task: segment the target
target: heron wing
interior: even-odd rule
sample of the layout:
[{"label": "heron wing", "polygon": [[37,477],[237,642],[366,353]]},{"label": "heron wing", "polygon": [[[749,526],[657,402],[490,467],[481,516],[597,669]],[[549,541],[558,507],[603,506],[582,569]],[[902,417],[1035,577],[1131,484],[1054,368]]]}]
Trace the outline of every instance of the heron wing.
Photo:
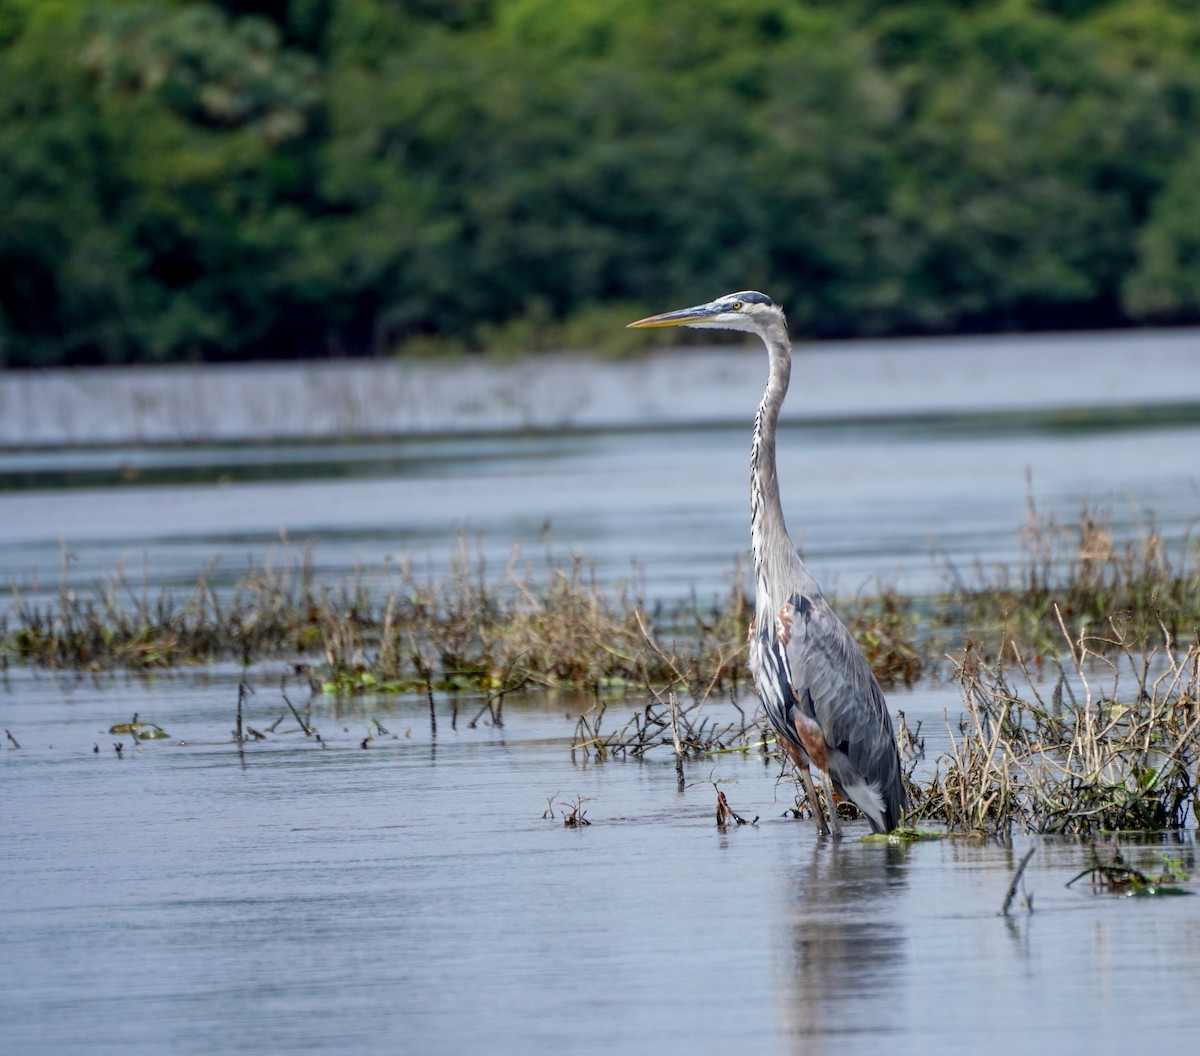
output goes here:
[{"label": "heron wing", "polygon": [[860,800],[874,789],[885,810],[880,822],[888,830],[898,823],[905,799],[896,741],[883,693],[870,667],[850,633],[823,598],[797,594],[790,599],[793,614],[791,632],[782,649],[790,678],[795,705],[819,724],[828,748],[829,773],[837,785],[869,815],[879,812]]}]

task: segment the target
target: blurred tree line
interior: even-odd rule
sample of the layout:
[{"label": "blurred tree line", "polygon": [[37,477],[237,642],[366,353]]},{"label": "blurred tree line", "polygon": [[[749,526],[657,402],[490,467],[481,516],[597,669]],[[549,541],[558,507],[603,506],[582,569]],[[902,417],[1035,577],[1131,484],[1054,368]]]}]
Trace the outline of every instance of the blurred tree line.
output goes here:
[{"label": "blurred tree line", "polygon": [[742,287],[763,287],[786,306],[798,334],[848,335],[1200,321],[1200,0],[458,0],[0,0],[0,363],[15,365],[280,357],[383,351],[423,338],[475,347],[514,334],[529,345],[582,319],[613,329],[633,310],[662,310]]}]

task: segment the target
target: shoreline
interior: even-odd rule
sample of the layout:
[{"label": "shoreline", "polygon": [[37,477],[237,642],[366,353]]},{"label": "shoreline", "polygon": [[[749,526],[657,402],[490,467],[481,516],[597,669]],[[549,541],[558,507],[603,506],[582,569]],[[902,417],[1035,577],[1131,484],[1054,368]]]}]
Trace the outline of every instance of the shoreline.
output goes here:
[{"label": "shoreline", "polygon": [[[677,348],[623,361],[566,353],[531,356],[514,362],[369,360],[94,368],[0,373],[0,450],[100,445],[290,441],[745,424],[761,394],[766,364],[754,341],[734,345]],[[796,345],[792,390],[781,420],[786,423],[833,423],[1116,409],[1200,407],[1200,328],[1059,334],[840,341]]]}]

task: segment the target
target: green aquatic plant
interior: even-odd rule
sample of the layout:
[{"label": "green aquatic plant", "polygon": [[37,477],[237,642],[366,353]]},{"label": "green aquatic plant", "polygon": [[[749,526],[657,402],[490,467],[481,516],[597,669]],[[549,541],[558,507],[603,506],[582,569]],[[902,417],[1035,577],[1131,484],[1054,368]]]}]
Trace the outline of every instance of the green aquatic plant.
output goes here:
[{"label": "green aquatic plant", "polygon": [[1090,878],[1092,891],[1130,897],[1185,896],[1194,893],[1178,885],[1190,879],[1181,863],[1168,863],[1160,877],[1154,878],[1139,870],[1126,864],[1120,846],[1116,844],[1108,861],[1102,861],[1097,847],[1092,848],[1093,864],[1079,873],[1064,885],[1069,888],[1085,877]]},{"label": "green aquatic plant", "polygon": [[946,832],[935,830],[901,827],[886,833],[869,833],[862,836],[859,842],[868,843],[880,843],[890,845],[906,844],[916,842],[940,840],[946,838]]}]

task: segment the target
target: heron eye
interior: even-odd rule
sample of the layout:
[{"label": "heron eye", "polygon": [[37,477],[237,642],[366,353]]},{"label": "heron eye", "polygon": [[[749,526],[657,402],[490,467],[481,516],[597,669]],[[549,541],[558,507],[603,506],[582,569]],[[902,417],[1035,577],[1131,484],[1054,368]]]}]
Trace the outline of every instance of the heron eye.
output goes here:
[{"label": "heron eye", "polygon": [[730,307],[732,311],[738,311],[742,310],[743,306],[742,302],[738,301],[734,301]]}]

